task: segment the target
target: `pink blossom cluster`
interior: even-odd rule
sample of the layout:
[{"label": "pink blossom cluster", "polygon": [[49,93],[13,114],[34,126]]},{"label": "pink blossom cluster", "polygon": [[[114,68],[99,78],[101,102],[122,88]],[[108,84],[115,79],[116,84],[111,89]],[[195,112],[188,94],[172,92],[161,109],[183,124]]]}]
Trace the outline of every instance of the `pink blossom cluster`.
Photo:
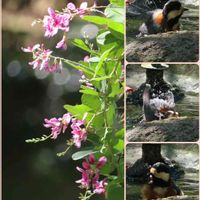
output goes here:
[{"label": "pink blossom cluster", "polygon": [[71,127],[72,129],[73,139],[74,142],[76,147],[79,148],[81,147],[81,142],[86,140],[87,138],[87,133],[84,125],[84,121],[83,120],[79,120],[75,118],[73,118],[72,121]]},{"label": "pink blossom cluster", "polygon": [[83,188],[88,189],[92,188],[94,193],[98,194],[105,193],[107,183],[105,179],[101,180],[99,180],[100,174],[100,170],[107,162],[107,158],[104,156],[100,157],[97,162],[95,156],[92,154],[90,154],[87,160],[82,162],[82,167],[84,168],[77,167],[77,170],[82,173],[82,177],[80,180],[76,181],[76,183],[80,183],[82,185],[79,187]]},{"label": "pink blossom cluster", "polygon": [[45,49],[43,44],[41,44],[43,45],[37,44],[32,47],[22,48],[23,51],[28,53],[32,53],[33,55],[33,61],[29,62],[29,65],[32,65],[34,70],[35,69],[44,70],[44,71],[52,73],[55,72],[60,72],[62,68],[62,62],[59,58],[59,60],[54,60],[54,61],[51,65],[50,63],[52,51],[49,49]]},{"label": "pink blossom cluster", "polygon": [[84,120],[79,120],[73,117],[72,116],[70,113],[66,113],[60,118],[58,118],[44,119],[45,122],[44,125],[46,128],[51,128],[51,137],[52,139],[56,139],[61,132],[64,133],[65,131],[71,123],[71,127],[72,131],[71,130],[73,141],[76,147],[79,148],[81,147],[81,142],[86,140],[87,138],[87,134],[84,123],[85,123]]},{"label": "pink blossom cluster", "polygon": [[[42,21],[45,32],[44,36],[49,38],[52,37],[57,34],[59,30],[63,31],[65,33],[69,31],[69,27],[70,23],[75,16],[78,15],[81,17],[82,17],[86,14],[87,10],[87,2],[82,2],[79,8],[76,8],[76,7],[72,2],[68,3],[66,7],[63,11],[64,12],[58,12],[51,8],[48,8],[48,15],[45,15]],[[56,48],[61,48],[66,50],[67,49],[67,45],[65,36],[64,35],[61,41],[57,43]]]}]

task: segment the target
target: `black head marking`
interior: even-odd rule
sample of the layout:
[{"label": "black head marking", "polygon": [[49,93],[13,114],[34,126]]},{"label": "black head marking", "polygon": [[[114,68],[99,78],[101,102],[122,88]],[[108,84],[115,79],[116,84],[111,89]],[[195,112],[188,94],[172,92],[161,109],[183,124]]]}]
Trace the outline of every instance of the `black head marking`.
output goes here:
[{"label": "black head marking", "polygon": [[171,0],[167,2],[164,6],[163,11],[163,15],[166,16],[168,15],[168,13],[174,10],[180,10],[182,7],[181,3],[177,0]]},{"label": "black head marking", "polygon": [[153,169],[154,167],[159,174],[161,172],[170,173],[170,168],[165,164],[161,162],[159,162],[155,163],[152,167]]}]

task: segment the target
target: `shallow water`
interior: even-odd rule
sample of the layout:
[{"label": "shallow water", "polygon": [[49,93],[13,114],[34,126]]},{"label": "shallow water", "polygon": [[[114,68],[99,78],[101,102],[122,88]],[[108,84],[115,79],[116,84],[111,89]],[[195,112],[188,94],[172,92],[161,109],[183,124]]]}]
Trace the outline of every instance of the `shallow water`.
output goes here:
[{"label": "shallow water", "polygon": [[[199,111],[198,94],[190,94],[186,93],[184,98],[176,103],[175,109],[179,114],[179,116],[189,116],[187,117],[194,116],[199,116]],[[133,105],[127,105],[126,108],[127,129],[130,128],[131,128],[139,122],[142,117],[143,113],[142,107],[138,105],[139,106]]]},{"label": "shallow water", "polygon": [[[191,116],[199,116],[199,77],[198,66],[196,65],[170,65],[170,66],[164,73],[164,78],[165,80],[173,85],[174,84],[178,86],[183,91],[185,95],[183,99],[176,102],[175,109],[179,114],[180,117],[186,116],[190,117]],[[130,65],[127,69],[127,85],[134,88],[138,88],[141,84],[145,82],[146,77],[145,72],[145,70],[138,65]],[[133,128],[133,126],[137,124],[141,119],[143,114],[142,107],[138,105],[131,105],[127,104],[126,108],[127,124],[127,128]]]},{"label": "shallow water", "polygon": [[[198,195],[199,193],[198,175],[198,173],[197,172],[193,172],[185,171],[185,176],[180,179],[176,181],[175,182],[178,187],[183,191],[185,195]],[[135,185],[127,184],[126,189],[127,187],[126,194],[126,200],[140,200],[141,198],[141,190],[143,186],[144,185],[138,184],[133,184]]]},{"label": "shallow water", "polygon": [[[163,156],[176,161],[184,170],[185,174],[175,181],[176,185],[183,191],[185,195],[198,195],[199,193],[199,166],[198,147],[197,145],[183,144],[175,144],[177,145],[169,144],[171,145],[164,144],[162,147],[161,153]],[[139,144],[134,144],[134,146],[131,144],[127,146],[126,150],[126,161],[127,165],[132,165],[137,159],[141,158],[141,145]],[[139,184],[137,183],[131,184],[130,183],[126,185],[126,192],[127,200],[140,200],[141,198],[141,190],[143,186],[143,184]]]},{"label": "shallow water", "polygon": [[[180,30],[186,30],[190,31],[199,30],[199,19],[198,14],[199,16],[199,10],[196,2],[187,1],[185,7],[189,9],[188,11],[185,11],[180,20],[180,25],[181,23]],[[136,36],[139,32],[138,30],[145,20],[143,20],[135,18],[131,17],[133,18],[127,18],[126,23],[126,30],[127,42],[129,43],[130,40],[136,38]],[[191,5],[192,4],[194,5]]]}]

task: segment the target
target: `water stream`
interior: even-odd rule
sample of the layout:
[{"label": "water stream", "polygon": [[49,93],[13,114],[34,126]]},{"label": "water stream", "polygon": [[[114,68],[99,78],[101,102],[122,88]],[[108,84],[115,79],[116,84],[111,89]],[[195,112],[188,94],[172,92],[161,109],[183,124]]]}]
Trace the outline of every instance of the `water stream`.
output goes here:
[{"label": "water stream", "polygon": [[[185,173],[181,178],[176,180],[175,182],[178,187],[183,191],[185,195],[198,195],[199,193],[199,165],[198,150],[198,146],[196,145],[173,145],[169,144],[171,145],[163,145],[162,148],[162,155],[176,161],[183,168]],[[127,200],[140,200],[141,198],[141,190],[143,186],[143,184],[137,184],[139,183],[130,184],[130,183],[126,185],[126,192]],[[129,165],[134,162],[141,157],[141,149],[142,148],[137,145],[128,148],[127,151],[127,164]]]},{"label": "water stream", "polygon": [[[188,11],[184,12],[184,13],[180,20],[181,27],[179,28],[182,30],[186,30],[190,31],[199,30],[199,16],[198,18],[199,12],[198,5],[198,1],[194,0],[185,0],[184,3],[185,3],[185,7],[189,9]],[[132,17],[134,18],[127,18],[126,25],[126,30],[127,42],[129,43],[130,40],[135,38],[138,33],[139,33],[138,30],[141,25],[144,21],[144,20],[139,19]]]},{"label": "water stream", "polygon": [[[199,82],[198,78],[199,78],[198,74],[199,74],[197,65],[170,65],[169,69],[167,69],[164,73],[164,79],[168,82],[172,84],[174,84],[181,88],[184,92],[185,95],[183,99],[176,102],[175,110],[179,113],[180,116],[199,116]],[[132,87],[137,88],[143,83],[145,82],[145,70],[140,67],[141,66],[135,65],[129,65],[128,69],[127,84],[127,85]],[[127,124],[127,129],[129,128],[133,128],[133,126],[137,124],[143,114],[142,107],[138,105],[133,105],[127,104],[126,108]]]}]

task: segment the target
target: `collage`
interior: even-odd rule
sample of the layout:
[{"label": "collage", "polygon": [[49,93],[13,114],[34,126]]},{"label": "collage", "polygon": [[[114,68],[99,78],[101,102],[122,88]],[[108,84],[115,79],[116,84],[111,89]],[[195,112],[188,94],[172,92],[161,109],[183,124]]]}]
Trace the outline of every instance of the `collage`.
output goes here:
[{"label": "collage", "polygon": [[2,33],[2,131],[1,196],[1,200],[145,200],[200,200],[199,173],[200,144],[199,135],[199,22],[199,0],[44,0],[2,0]]}]

